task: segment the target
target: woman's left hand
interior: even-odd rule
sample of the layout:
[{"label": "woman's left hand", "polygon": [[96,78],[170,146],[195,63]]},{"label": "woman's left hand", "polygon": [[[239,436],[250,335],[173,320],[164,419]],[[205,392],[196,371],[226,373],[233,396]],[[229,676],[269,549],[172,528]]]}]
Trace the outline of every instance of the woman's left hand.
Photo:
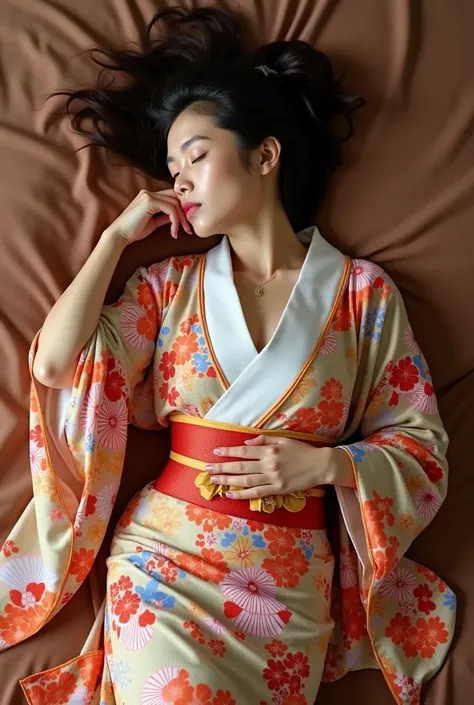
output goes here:
[{"label": "woman's left hand", "polygon": [[[242,458],[240,462],[225,462],[206,466],[205,470],[211,474],[211,482],[218,484],[240,486],[247,489],[226,494],[233,499],[252,499],[275,495],[284,495],[326,484],[341,484],[343,472],[347,478],[353,474],[350,460],[344,451],[328,447],[316,448],[305,442],[291,439],[261,435],[245,442],[244,446],[222,447],[214,450],[217,456]],[[355,485],[351,480],[349,486]]]}]

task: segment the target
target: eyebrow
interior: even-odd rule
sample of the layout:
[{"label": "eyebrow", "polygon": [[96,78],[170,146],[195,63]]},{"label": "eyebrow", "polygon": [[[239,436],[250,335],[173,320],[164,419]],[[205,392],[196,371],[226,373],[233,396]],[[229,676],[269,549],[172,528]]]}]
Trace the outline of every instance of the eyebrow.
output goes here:
[{"label": "eyebrow", "polygon": [[[210,140],[210,138],[202,135],[195,135],[182,143],[180,147],[180,152],[184,152],[190,145],[199,140]],[[176,159],[170,155],[166,160],[167,167],[171,162]]]}]

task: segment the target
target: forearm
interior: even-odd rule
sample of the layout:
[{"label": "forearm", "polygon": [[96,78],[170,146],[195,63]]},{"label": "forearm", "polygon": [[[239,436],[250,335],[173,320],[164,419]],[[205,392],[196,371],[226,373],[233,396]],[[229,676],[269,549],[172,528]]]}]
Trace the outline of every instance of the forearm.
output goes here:
[{"label": "forearm", "polygon": [[40,381],[51,386],[62,381],[76,362],[81,350],[90,338],[97,326],[107,290],[116,267],[125,246],[124,240],[104,232],[97,245],[76,277],[54,305],[44,323],[39,337],[37,353],[35,357],[33,372]]},{"label": "forearm", "polygon": [[330,483],[336,486],[345,487],[357,488],[354,466],[350,456],[343,448],[332,448],[330,470]]}]

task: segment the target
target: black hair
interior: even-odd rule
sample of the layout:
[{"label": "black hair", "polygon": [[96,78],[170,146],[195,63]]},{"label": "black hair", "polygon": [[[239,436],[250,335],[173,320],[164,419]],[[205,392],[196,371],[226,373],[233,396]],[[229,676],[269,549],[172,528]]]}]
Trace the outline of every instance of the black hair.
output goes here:
[{"label": "black hair", "polygon": [[[170,179],[166,165],[168,132],[176,117],[189,106],[213,118],[218,126],[235,134],[243,163],[247,165],[249,151],[259,146],[266,137],[274,135],[281,143],[279,182],[280,199],[295,233],[309,225],[324,194],[332,172],[341,161],[341,142],[353,132],[353,111],[364,103],[360,97],[344,95],[341,90],[328,57],[304,41],[275,41],[260,47],[254,54],[245,50],[240,17],[236,12],[211,7],[189,10],[179,7],[172,7],[157,13],[148,25],[142,49],[136,50],[90,49],[89,53],[97,64],[126,78],[125,85],[56,92],[51,95],[67,95],[66,110],[76,131],[90,139],[88,146],[101,146],[119,155],[147,176],[159,179]],[[339,114],[347,119],[348,131],[342,140],[333,130],[333,118]],[[73,109],[78,103],[83,107]]]}]

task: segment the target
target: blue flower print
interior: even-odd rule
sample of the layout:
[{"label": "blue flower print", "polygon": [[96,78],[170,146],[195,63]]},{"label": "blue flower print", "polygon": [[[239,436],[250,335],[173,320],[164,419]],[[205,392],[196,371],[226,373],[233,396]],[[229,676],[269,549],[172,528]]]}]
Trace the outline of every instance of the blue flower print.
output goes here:
[{"label": "blue flower print", "polygon": [[252,535],[252,543],[253,547],[258,548],[263,548],[266,546],[266,542],[264,538],[259,534],[256,534]]},{"label": "blue flower print", "polygon": [[160,335],[158,339],[157,345],[161,348],[163,346],[164,342],[162,338],[162,336],[168,335],[170,332],[170,328],[165,326],[163,326],[160,330]]},{"label": "blue flower print", "polygon": [[209,368],[211,364],[207,356],[203,354],[199,353],[195,353],[192,357],[193,363],[194,368],[199,372],[206,373]]},{"label": "blue flower print", "polygon": [[385,309],[381,307],[378,308],[366,313],[362,321],[363,333],[364,337],[370,337],[374,340],[380,339],[381,333],[385,318]]},{"label": "blue flower print", "polygon": [[86,438],[86,442],[85,447],[86,451],[90,451],[91,452],[95,450],[96,440],[92,433],[88,433]]},{"label": "blue flower print", "polygon": [[355,463],[357,463],[362,461],[366,454],[366,452],[362,444],[355,444],[351,446],[345,446],[350,453]]},{"label": "blue flower print", "polygon": [[155,580],[150,580],[147,584],[145,588],[142,586],[137,586],[134,591],[139,595],[143,602],[150,604],[154,604],[158,603],[161,608],[168,609],[172,609],[176,602],[176,598],[169,595],[159,590]]},{"label": "blue flower print", "polygon": [[450,611],[454,611],[456,607],[456,598],[455,594],[451,591],[449,590],[448,589],[444,595],[443,601],[443,605],[449,608]]},{"label": "blue flower print", "polygon": [[202,335],[202,326],[199,324],[195,324],[191,326],[191,331],[199,335]]},{"label": "blue flower print", "polygon": [[233,533],[225,532],[223,537],[221,541],[221,546],[225,548],[226,548],[230,547],[237,537],[237,535]]},{"label": "blue flower print", "polygon": [[150,551],[142,551],[142,552],[134,554],[128,557],[128,561],[133,564],[137,566],[140,570],[145,571],[145,566],[148,561],[154,556]]},{"label": "blue flower print", "polygon": [[419,355],[414,355],[413,358],[413,362],[414,364],[417,368],[419,372],[421,379],[426,380],[428,379],[428,377],[426,369],[424,363],[422,359]]},{"label": "blue flower print", "polygon": [[122,688],[124,688],[132,682],[128,675],[131,669],[131,664],[124,661],[120,661],[115,663],[113,667],[113,680],[116,684]]},{"label": "blue flower print", "polygon": [[309,545],[303,540],[299,542],[299,544],[305,555],[306,559],[311,559],[314,552],[314,547],[313,545]]}]

